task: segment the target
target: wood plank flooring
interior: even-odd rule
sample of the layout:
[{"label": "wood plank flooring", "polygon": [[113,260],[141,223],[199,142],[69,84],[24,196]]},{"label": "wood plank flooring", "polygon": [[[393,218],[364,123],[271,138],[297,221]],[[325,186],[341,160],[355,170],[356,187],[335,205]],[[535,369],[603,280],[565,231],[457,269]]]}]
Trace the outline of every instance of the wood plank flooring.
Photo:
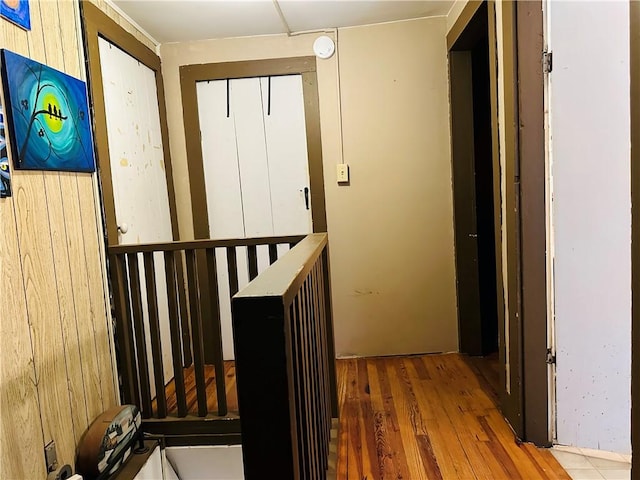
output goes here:
[{"label": "wood plank flooring", "polygon": [[337,474],[339,480],[393,480],[518,479],[571,479],[547,449],[538,449],[532,445],[516,443],[513,433],[496,406],[495,397],[488,380],[482,377],[466,358],[458,354],[338,360],[337,364],[339,401],[341,405]]},{"label": "wood plank flooring", "polygon": [[[235,370],[235,361],[224,361],[225,386],[227,401],[227,408],[230,413],[238,413],[238,403]],[[186,398],[188,411],[190,414],[197,415],[197,398],[195,382],[194,368],[193,365],[184,369],[184,374]],[[207,408],[210,413],[216,413],[218,408],[215,375],[215,370],[213,365],[205,365],[205,377],[207,400]],[[177,415],[177,403],[175,385],[175,379],[173,379],[166,385],[167,411],[169,415]],[[156,412],[156,403],[154,399],[152,404],[154,415]]]}]

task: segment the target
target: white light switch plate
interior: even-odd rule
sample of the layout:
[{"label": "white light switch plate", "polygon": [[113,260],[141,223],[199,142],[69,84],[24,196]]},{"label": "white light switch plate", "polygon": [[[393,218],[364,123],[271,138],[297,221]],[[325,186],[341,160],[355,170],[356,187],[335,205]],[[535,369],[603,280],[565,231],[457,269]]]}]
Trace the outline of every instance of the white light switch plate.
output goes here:
[{"label": "white light switch plate", "polygon": [[336,169],[337,181],[338,183],[342,183],[349,182],[349,168],[348,164],[337,164],[337,171]]}]

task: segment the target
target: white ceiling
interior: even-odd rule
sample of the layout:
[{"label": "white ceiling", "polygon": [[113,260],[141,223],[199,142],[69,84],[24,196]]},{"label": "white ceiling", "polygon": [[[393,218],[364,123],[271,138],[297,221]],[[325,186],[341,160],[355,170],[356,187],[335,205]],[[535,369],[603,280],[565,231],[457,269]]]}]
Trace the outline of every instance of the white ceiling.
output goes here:
[{"label": "white ceiling", "polygon": [[[156,40],[161,43],[190,41],[217,38],[287,33],[273,0],[112,0],[119,8]],[[291,31],[296,32],[329,28],[362,25],[422,17],[446,15],[453,4],[453,0],[443,1],[413,0],[279,0],[278,4]]]}]

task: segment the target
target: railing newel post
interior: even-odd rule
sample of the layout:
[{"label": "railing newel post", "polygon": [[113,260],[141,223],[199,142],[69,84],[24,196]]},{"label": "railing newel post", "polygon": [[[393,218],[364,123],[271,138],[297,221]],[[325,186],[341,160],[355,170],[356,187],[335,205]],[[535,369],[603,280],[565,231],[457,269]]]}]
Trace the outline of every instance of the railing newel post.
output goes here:
[{"label": "railing newel post", "polygon": [[283,480],[303,480],[323,478],[328,464],[331,420],[329,390],[335,392],[335,385],[331,385],[331,370],[335,378],[335,358],[328,338],[331,321],[328,308],[328,283],[326,279],[326,234],[311,234],[235,296],[232,301],[232,312],[239,406],[243,440],[243,457],[245,479],[251,480],[264,478],[265,464]]}]

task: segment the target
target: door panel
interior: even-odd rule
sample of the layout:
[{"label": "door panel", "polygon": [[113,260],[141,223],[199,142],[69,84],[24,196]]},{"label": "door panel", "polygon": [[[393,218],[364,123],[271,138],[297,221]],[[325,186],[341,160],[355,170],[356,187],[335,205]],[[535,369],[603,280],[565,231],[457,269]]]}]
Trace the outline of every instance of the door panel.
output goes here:
[{"label": "door panel", "polygon": [[262,98],[259,78],[254,78],[232,80],[230,98],[231,110],[235,125],[241,184],[245,231],[245,237],[273,236],[273,227],[269,171],[265,137],[265,129],[262,111]]},{"label": "door panel", "polygon": [[196,86],[199,106],[198,111],[201,128],[201,138],[210,231],[210,238],[215,239],[244,238],[245,234],[241,191],[240,186],[240,172],[237,153],[235,121],[231,113],[227,117],[227,80],[217,80],[209,82],[198,82]]},{"label": "door panel", "polygon": [[272,205],[274,234],[278,236],[285,235],[306,234],[312,232],[311,205],[307,150],[307,139],[305,125],[302,78],[299,74],[261,79],[263,109]]},{"label": "door panel", "polygon": [[457,282],[458,286],[458,308],[460,335],[460,351],[472,355],[482,355],[482,334],[479,279],[475,181],[473,109],[472,62],[471,51],[450,51],[451,113],[454,200]]},{"label": "door panel", "polygon": [[[119,232],[118,243],[127,244],[154,242],[171,242],[173,238],[166,179],[156,84],[154,71],[145,66],[106,40],[99,38],[99,45],[105,103],[110,162],[117,225],[127,225],[127,233]],[[159,319],[165,380],[171,379],[173,375],[164,263],[161,258],[156,258],[156,277]],[[148,320],[148,305],[143,301],[143,313],[145,320],[145,336],[147,340],[147,354],[151,359],[151,349]],[[140,280],[142,291],[142,299],[146,298],[143,263],[140,255]],[[152,384],[152,395],[156,388]]]},{"label": "door panel", "polygon": [[[216,239],[278,236],[310,233],[312,229],[310,191],[306,192],[309,199],[308,209],[305,200],[305,188],[309,189],[309,178],[304,105],[301,74],[273,78],[261,77],[197,82],[196,87],[210,237]],[[226,252],[217,252],[217,258],[224,359],[234,359]],[[240,289],[248,284],[247,248],[239,246],[236,250],[238,273],[238,285]],[[261,272],[269,266],[268,248],[258,248],[257,253],[258,271]],[[278,246],[279,255],[288,250],[288,246]]]}]

